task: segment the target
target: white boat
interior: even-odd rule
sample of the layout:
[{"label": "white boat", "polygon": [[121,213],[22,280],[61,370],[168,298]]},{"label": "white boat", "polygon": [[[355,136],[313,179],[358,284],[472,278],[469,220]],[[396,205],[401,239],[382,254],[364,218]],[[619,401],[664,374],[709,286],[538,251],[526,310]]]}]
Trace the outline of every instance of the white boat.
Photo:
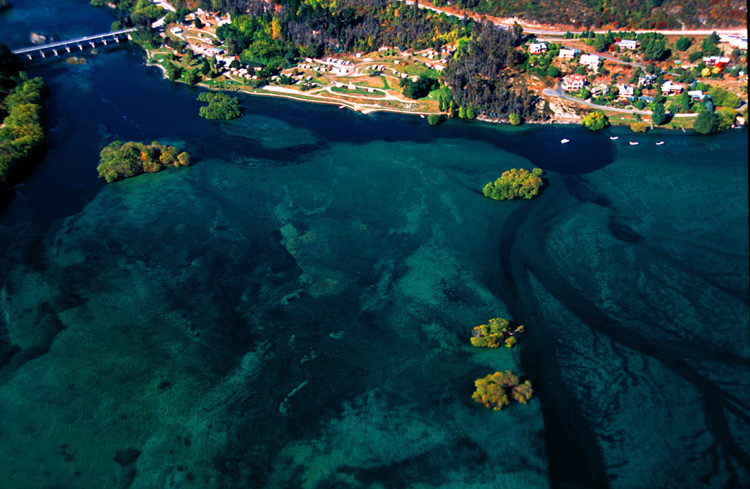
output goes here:
[{"label": "white boat", "polygon": [[610,140],[617,140],[620,138],[617,136],[612,136],[611,135]]},{"label": "white boat", "polygon": [[657,145],[663,145],[664,143],[664,141],[660,141],[655,143]]},{"label": "white boat", "polygon": [[425,118],[425,116],[424,115],[420,115],[420,118]]},{"label": "white boat", "polygon": [[632,141],[629,144],[632,146],[638,145],[640,143]]},{"label": "white boat", "polygon": [[562,139],[561,142],[561,144],[565,144],[569,142],[571,140],[566,139]]},{"label": "white boat", "polygon": [[344,109],[345,107],[346,106],[342,105],[338,107],[340,109]]}]

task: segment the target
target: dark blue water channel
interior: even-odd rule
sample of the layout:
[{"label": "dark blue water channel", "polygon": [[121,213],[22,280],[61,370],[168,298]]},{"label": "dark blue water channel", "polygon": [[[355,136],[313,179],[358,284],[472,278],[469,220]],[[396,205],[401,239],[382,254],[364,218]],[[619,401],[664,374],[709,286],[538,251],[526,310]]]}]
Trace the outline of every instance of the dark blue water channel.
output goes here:
[{"label": "dark blue water channel", "polygon": [[[0,212],[0,488],[50,487],[455,488],[738,488],[750,485],[750,357],[747,133],[743,128],[706,138],[663,130],[635,136],[625,127],[594,134],[574,126],[503,126],[453,120],[433,128],[422,118],[391,114],[364,115],[328,106],[239,94],[246,116],[227,123],[198,118],[197,88],[167,82],[134,45],[88,55],[85,66],[52,61],[27,68],[48,81],[48,153],[25,182],[15,187]],[[25,45],[32,30],[65,38],[106,30],[116,15],[83,2],[17,1],[0,18],[0,41],[14,47]],[[110,184],[97,178],[98,151],[114,139],[173,144],[192,153],[193,166]],[[475,379],[507,369],[531,380],[535,393],[530,403],[495,412],[471,402]],[[493,202],[480,195],[482,186],[510,168],[545,169],[543,194],[531,201]],[[485,351],[470,347],[471,327],[501,316],[524,324],[527,331],[516,348]]]}]

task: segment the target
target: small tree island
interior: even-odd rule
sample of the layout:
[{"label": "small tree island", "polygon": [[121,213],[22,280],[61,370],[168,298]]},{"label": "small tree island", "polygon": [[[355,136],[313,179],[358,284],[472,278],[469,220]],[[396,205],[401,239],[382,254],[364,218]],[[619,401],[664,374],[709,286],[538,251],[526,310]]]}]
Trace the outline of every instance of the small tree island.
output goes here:
[{"label": "small tree island", "polygon": [[484,196],[496,200],[512,200],[519,197],[527,199],[531,199],[537,195],[543,184],[541,177],[543,171],[539,168],[534,168],[531,173],[524,169],[517,170],[512,169],[503,173],[500,178],[493,182],[487,183],[483,189]]},{"label": "small tree island", "polygon": [[471,342],[474,347],[498,348],[502,344],[511,349],[518,342],[517,335],[525,331],[524,325],[512,326],[510,322],[503,318],[494,318],[489,320],[489,324],[484,324],[473,328]]},{"label": "small tree island", "polygon": [[108,183],[139,175],[143,173],[152,173],[160,171],[166,166],[181,167],[190,165],[190,155],[186,152],[179,153],[178,149],[172,146],[163,145],[157,142],[153,142],[149,145],[137,142],[129,142],[115,141],[103,148],[100,154],[101,160],[97,168],[100,178],[105,178]]},{"label": "small tree island", "polygon": [[514,400],[522,404],[526,404],[533,394],[533,390],[530,381],[527,380],[519,384],[519,377],[506,370],[504,373],[496,372],[483,378],[477,379],[475,382],[476,389],[472,396],[474,401],[496,411],[500,411]]},{"label": "small tree island", "polygon": [[242,110],[236,97],[229,96],[220,92],[204,92],[198,95],[198,101],[205,102],[209,104],[208,106],[199,108],[199,115],[204,118],[214,120],[228,120],[240,117],[242,116]]}]

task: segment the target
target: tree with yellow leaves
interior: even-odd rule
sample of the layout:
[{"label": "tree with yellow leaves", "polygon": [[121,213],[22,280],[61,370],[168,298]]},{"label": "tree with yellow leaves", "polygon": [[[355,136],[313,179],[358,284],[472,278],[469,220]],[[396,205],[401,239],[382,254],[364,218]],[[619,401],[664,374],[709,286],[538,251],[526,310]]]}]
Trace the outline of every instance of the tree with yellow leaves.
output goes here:
[{"label": "tree with yellow leaves", "polygon": [[496,200],[511,200],[520,197],[527,199],[531,199],[539,194],[539,190],[542,186],[543,182],[541,178],[542,170],[538,168],[533,169],[531,173],[523,169],[512,169],[503,173],[500,178],[493,182],[487,183],[483,189],[484,196]]},{"label": "tree with yellow leaves", "polygon": [[518,341],[516,335],[525,331],[524,325],[512,326],[510,322],[503,318],[494,318],[489,320],[488,324],[483,324],[473,328],[471,342],[474,347],[498,348],[502,344],[511,349]]},{"label": "tree with yellow leaves", "polygon": [[109,183],[145,173],[158,172],[166,166],[180,167],[189,165],[189,155],[185,152],[178,154],[176,148],[169,146],[163,145],[155,141],[148,145],[138,142],[127,142],[115,141],[102,149],[100,156],[101,160],[97,168],[100,177],[105,179]]},{"label": "tree with yellow leaves", "polygon": [[508,371],[503,372],[498,372],[476,380],[475,385],[476,389],[471,398],[476,402],[499,412],[513,400],[522,404],[527,404],[533,394],[533,390],[529,380],[519,383],[519,377]]}]

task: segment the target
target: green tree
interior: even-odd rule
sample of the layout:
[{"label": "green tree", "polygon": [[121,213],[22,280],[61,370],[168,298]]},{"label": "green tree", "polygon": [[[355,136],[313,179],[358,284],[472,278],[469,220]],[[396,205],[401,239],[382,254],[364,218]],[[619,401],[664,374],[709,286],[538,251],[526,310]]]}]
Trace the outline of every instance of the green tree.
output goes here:
[{"label": "green tree", "polygon": [[520,125],[522,121],[522,120],[521,116],[517,113],[512,113],[510,114],[509,115],[509,120],[512,125]]},{"label": "green tree", "polygon": [[590,130],[595,131],[603,129],[609,126],[609,122],[607,116],[603,113],[599,111],[594,111],[584,116],[583,121],[584,126]]},{"label": "green tree", "polygon": [[687,92],[688,91],[684,91],[680,96],[679,100],[682,113],[683,112],[687,112],[690,110],[691,104],[691,99]]},{"label": "green tree", "polygon": [[663,104],[656,104],[652,111],[651,117],[652,121],[655,125],[662,125],[666,120],[666,112],[665,108]]},{"label": "green tree", "polygon": [[537,195],[543,184],[541,177],[542,173],[541,169],[535,168],[531,173],[524,169],[506,171],[495,182],[490,182],[483,187],[483,196],[496,200],[512,200],[519,197],[527,199],[531,199]]},{"label": "green tree", "polygon": [[200,80],[200,76],[198,75],[197,70],[187,70],[183,78],[185,82],[190,85],[194,85]]},{"label": "green tree", "polygon": [[559,70],[555,67],[554,66],[550,66],[547,71],[547,76],[554,78],[558,77],[560,74]]},{"label": "green tree", "polygon": [[[100,177],[105,179],[109,183],[139,175],[145,172],[158,172],[165,166],[186,166],[189,162],[189,155],[185,152],[176,157],[177,149],[173,147],[163,145],[157,142],[152,142],[150,146],[139,142],[130,142],[114,141],[102,149],[100,156],[100,162],[97,168]],[[187,163],[183,164],[183,158]]]},{"label": "green tree", "polygon": [[596,34],[594,38],[593,45],[594,49],[598,52],[603,52],[607,50],[612,43],[611,36],[607,35],[600,34]]},{"label": "green tree", "polygon": [[198,97],[198,101],[207,102],[208,106],[199,108],[199,115],[204,118],[215,120],[227,120],[236,118],[242,116],[242,110],[239,101],[236,97],[232,97],[220,92],[202,92]]},{"label": "green tree", "polygon": [[443,120],[443,116],[439,114],[429,114],[427,118],[429,124],[432,125],[436,125],[440,124]]},{"label": "green tree", "polygon": [[702,50],[704,55],[711,56],[718,55],[721,51],[718,45],[720,41],[719,35],[714,31],[712,34],[703,39],[702,44]]},{"label": "green tree", "polygon": [[709,97],[714,101],[714,105],[729,108],[738,108],[742,103],[741,99],[737,95],[722,88],[715,86],[709,88],[708,93]]},{"label": "green tree", "polygon": [[207,58],[203,57],[202,63],[199,69],[201,73],[204,77],[208,75],[211,69]]},{"label": "green tree", "polygon": [[737,111],[727,108],[722,108],[716,111],[717,119],[717,130],[719,131],[728,130],[735,124],[736,118],[739,115]]},{"label": "green tree", "polygon": [[694,51],[688,55],[688,60],[692,63],[697,61],[703,57],[703,52],[701,51]]},{"label": "green tree", "polygon": [[[25,168],[31,165],[39,159],[32,157],[43,148],[44,134],[42,123],[42,100],[47,90],[46,85],[41,78],[29,79],[24,71],[16,71],[17,67],[13,62],[14,54],[5,51],[4,46],[0,46],[0,116],[4,111],[7,115],[4,120],[0,120],[0,183],[9,182]],[[4,88],[9,90],[3,102]]]},{"label": "green tree", "polygon": [[644,55],[645,59],[649,60],[653,60],[657,61],[662,59],[665,55],[666,51],[666,39],[654,39],[649,43],[645,44],[644,49]]},{"label": "green tree", "polygon": [[715,113],[705,110],[699,113],[694,122],[693,126],[694,130],[700,134],[710,134],[716,132],[718,128],[718,118]]},{"label": "green tree", "polygon": [[416,100],[427,96],[429,92],[439,87],[439,82],[432,78],[425,76],[421,76],[415,81],[406,78],[401,80],[401,86],[404,87],[404,95],[409,98]]},{"label": "green tree", "polygon": [[681,36],[681,37],[677,39],[676,44],[675,42],[676,49],[683,52],[687,51],[692,44],[692,43],[691,39],[685,36]]}]

